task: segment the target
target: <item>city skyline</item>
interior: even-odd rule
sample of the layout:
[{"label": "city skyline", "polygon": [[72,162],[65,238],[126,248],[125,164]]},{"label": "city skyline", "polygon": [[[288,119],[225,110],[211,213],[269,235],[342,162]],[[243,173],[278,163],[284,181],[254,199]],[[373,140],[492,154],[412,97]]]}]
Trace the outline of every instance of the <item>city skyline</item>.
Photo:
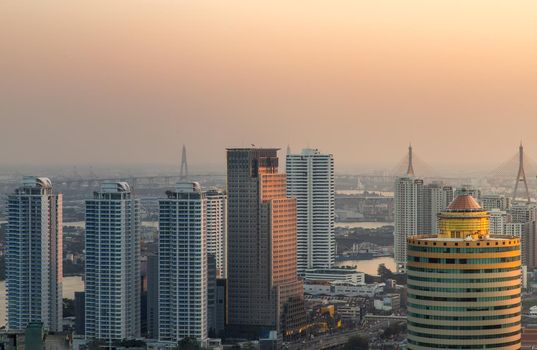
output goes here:
[{"label": "city skyline", "polygon": [[98,350],[103,349],[175,350],[436,350],[537,350],[537,124],[536,84],[537,80],[537,2],[425,0],[255,1],[94,0],[90,2],[21,0],[0,3],[0,247],[0,349]]}]

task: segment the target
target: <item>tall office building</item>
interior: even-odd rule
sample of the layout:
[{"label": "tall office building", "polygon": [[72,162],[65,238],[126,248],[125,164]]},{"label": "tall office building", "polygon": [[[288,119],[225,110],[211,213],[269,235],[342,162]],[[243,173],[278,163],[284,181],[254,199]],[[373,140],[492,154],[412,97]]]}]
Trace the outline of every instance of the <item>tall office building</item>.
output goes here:
[{"label": "tall office building", "polygon": [[439,235],[421,235],[413,236],[408,239],[408,261],[407,265],[408,287],[408,346],[409,350],[436,349],[520,349],[521,329],[521,281],[520,238],[510,236],[491,236],[489,232],[488,213],[482,209],[471,195],[460,195],[452,202],[446,211],[440,215]]},{"label": "tall office building", "polygon": [[278,172],[278,164],[277,149],[241,148],[227,150],[228,226],[228,323],[230,332],[237,336],[245,336],[257,339],[261,333],[275,329],[287,335],[298,329],[305,317],[303,294],[303,286],[297,276],[296,261],[296,200],[286,197],[286,175]]},{"label": "tall office building", "polygon": [[111,182],[101,184],[100,191],[94,192],[94,198],[86,201],[86,231],[85,240],[86,244],[85,281],[86,339],[97,339],[109,341],[135,338],[140,336],[140,287],[141,283],[140,264],[140,204],[127,182]]},{"label": "tall office building", "polygon": [[207,205],[206,213],[207,239],[207,253],[213,255],[216,261],[216,270],[218,278],[225,278],[227,274],[227,195],[225,192],[217,190],[210,190],[205,193]]},{"label": "tall office building", "polygon": [[329,268],[334,265],[336,252],[334,227],[335,223],[335,193],[334,170],[334,160],[332,154],[321,154],[317,149],[305,149],[299,154],[287,154],[286,161],[287,185],[287,196],[296,198],[297,206],[297,269],[299,275],[303,275],[307,269],[324,268]]},{"label": "tall office building", "polygon": [[7,202],[7,218],[6,245],[7,309],[8,322],[7,326],[10,331],[23,331],[30,322],[42,322],[45,329],[52,332],[62,332],[62,276],[62,195],[54,193],[51,181],[47,178],[25,177],[21,187],[17,188],[13,194],[9,195]]},{"label": "tall office building", "polygon": [[186,337],[192,337],[203,343],[207,338],[208,333],[207,304],[207,253],[206,220],[207,200],[198,183],[182,182],[176,185],[175,191],[167,191],[167,199],[159,200],[159,340],[175,343]]}]

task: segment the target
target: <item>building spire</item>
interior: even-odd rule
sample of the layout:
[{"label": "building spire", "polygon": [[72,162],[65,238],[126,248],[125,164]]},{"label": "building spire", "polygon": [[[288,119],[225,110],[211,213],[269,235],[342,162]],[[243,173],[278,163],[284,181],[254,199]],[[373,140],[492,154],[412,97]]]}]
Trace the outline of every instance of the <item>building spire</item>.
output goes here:
[{"label": "building spire", "polygon": [[185,180],[188,176],[188,167],[186,149],[186,147],[183,143],[181,160],[180,167],[180,174],[179,176],[181,180]]},{"label": "building spire", "polygon": [[406,174],[408,176],[412,176],[412,178],[415,174],[414,175],[413,162],[413,154],[412,147],[411,143],[409,143],[408,152],[408,166]]},{"label": "building spire", "polygon": [[521,142],[519,146],[519,166],[518,173],[516,178],[515,185],[513,193],[512,200],[515,201],[517,193],[519,183],[523,181],[525,193],[527,200],[528,203],[532,202],[531,201],[527,182],[524,167],[524,152],[522,142]]},{"label": "building spire", "polygon": [[289,144],[288,143],[286,151],[286,155],[290,155],[291,153],[291,149]]}]

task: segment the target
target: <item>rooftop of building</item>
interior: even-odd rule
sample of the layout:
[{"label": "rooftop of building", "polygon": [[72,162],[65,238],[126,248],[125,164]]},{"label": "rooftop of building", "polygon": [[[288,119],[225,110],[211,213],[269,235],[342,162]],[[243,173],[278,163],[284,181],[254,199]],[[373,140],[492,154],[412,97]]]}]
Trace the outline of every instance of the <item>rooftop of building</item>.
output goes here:
[{"label": "rooftop of building", "polygon": [[177,182],[176,185],[176,189],[175,187],[176,192],[185,192],[183,193],[190,192],[188,193],[197,192],[201,192],[201,185],[197,182],[187,182],[183,181],[185,182]]},{"label": "rooftop of building", "polygon": [[[425,235],[420,235],[422,236],[413,236],[416,238],[423,241],[437,241],[454,242],[475,241],[472,239],[468,239],[449,237],[439,237],[436,235],[429,236]],[[480,241],[499,241],[516,239],[519,237],[513,236],[501,235],[503,236],[497,236],[495,237],[489,236],[485,238],[481,239],[478,240]]]},{"label": "rooftop of building", "polygon": [[104,182],[103,184],[102,182],[100,189],[102,193],[114,193],[128,192],[132,191],[130,185],[126,182]]},{"label": "rooftop of building", "polygon": [[281,148],[262,147],[257,147],[253,146],[251,147],[246,147],[230,148],[226,148],[227,151],[270,151],[279,151],[280,149]]},{"label": "rooftop of building", "polygon": [[23,179],[23,187],[31,187],[48,188],[52,188],[52,183],[50,179],[46,177],[25,176]]},{"label": "rooftop of building", "polygon": [[463,212],[482,211],[482,208],[472,195],[468,194],[463,194],[458,196],[451,202],[447,208],[447,211],[452,212]]},{"label": "rooftop of building", "polygon": [[437,235],[415,235],[408,238],[408,243],[415,244],[419,241],[423,242],[426,246],[428,242],[433,242],[433,246],[434,245],[439,242],[465,242],[471,244],[471,246],[478,246],[482,243],[495,243],[492,245],[504,245],[504,242],[510,242],[508,241],[519,242],[520,238],[516,236],[500,235],[490,235],[486,236],[476,239],[470,237],[466,238],[450,237],[440,237]]}]

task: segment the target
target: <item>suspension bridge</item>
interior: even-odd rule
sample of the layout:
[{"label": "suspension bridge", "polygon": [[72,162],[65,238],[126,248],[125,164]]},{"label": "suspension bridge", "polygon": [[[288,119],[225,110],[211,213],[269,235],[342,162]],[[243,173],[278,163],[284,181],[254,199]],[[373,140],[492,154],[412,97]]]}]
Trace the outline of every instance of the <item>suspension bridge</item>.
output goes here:
[{"label": "suspension bridge", "polygon": [[[179,181],[190,180],[194,181],[212,179],[211,182],[224,183],[226,175],[224,172],[218,173],[201,172],[189,173],[186,145],[182,146],[178,173],[147,175],[126,175],[100,176],[96,175],[92,167],[82,173],[74,166],[72,173],[50,178],[59,190],[82,188],[97,188],[101,183],[111,181],[126,181],[135,187],[147,187],[158,186],[170,187]],[[349,179],[360,188],[385,190],[392,187],[395,179],[401,176],[415,176],[428,181],[437,181],[456,186],[473,183],[471,177],[447,177],[440,174],[417,154],[409,144],[408,150],[400,160],[391,169],[375,173],[352,173],[335,175],[340,179]],[[492,170],[485,176],[479,179],[480,184],[496,192],[503,192],[516,199],[528,201],[537,186],[537,163],[525,152],[522,143],[515,154]],[[0,182],[0,192],[7,193],[19,184],[15,180]]]}]

